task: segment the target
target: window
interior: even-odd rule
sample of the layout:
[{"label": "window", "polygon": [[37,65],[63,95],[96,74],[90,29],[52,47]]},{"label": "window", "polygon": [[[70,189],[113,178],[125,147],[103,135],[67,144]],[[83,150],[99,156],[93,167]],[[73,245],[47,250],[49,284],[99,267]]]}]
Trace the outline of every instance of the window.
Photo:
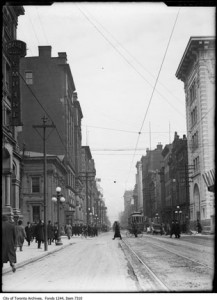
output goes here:
[{"label": "window", "polygon": [[196,131],[194,135],[192,137],[192,149],[193,151],[198,148],[198,131]]},{"label": "window", "polygon": [[197,157],[193,160],[194,170],[194,172],[198,172],[200,169],[200,167],[199,156]]},{"label": "window", "polygon": [[191,122],[192,128],[197,122],[197,107],[195,107],[191,112]]},{"label": "window", "polygon": [[32,85],[33,83],[33,73],[31,72],[25,72],[25,80],[27,85]]},{"label": "window", "polygon": [[38,223],[40,219],[40,206],[33,206],[32,209],[33,221],[34,223]]},{"label": "window", "polygon": [[32,193],[39,193],[40,191],[40,177],[32,177]]},{"label": "window", "polygon": [[195,80],[194,80],[189,90],[190,96],[190,104],[192,104],[196,98],[196,84]]}]

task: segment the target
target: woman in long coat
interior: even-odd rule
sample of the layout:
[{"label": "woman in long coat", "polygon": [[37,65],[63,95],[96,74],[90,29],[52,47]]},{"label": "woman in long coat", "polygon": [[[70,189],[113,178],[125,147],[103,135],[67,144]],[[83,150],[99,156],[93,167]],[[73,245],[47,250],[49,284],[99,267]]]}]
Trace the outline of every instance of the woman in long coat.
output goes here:
[{"label": "woman in long coat", "polygon": [[24,226],[23,227],[22,222],[20,219],[18,222],[18,225],[16,225],[16,229],[17,241],[16,246],[20,248],[20,251],[24,251],[22,249],[24,241],[26,237],[26,234]]},{"label": "woman in long coat", "polygon": [[120,227],[117,221],[115,221],[113,228],[114,228],[114,232],[115,232],[113,240],[117,237],[120,237],[118,238],[122,239],[120,232]]},{"label": "woman in long coat", "polygon": [[12,271],[14,272],[16,271],[15,264],[17,262],[16,255],[16,234],[15,225],[9,222],[7,216],[3,215],[2,218],[2,268],[4,263],[10,262],[10,266],[12,267]]},{"label": "woman in long coat", "polygon": [[71,238],[72,234],[72,228],[71,224],[67,224],[66,227],[66,234],[69,240]]}]

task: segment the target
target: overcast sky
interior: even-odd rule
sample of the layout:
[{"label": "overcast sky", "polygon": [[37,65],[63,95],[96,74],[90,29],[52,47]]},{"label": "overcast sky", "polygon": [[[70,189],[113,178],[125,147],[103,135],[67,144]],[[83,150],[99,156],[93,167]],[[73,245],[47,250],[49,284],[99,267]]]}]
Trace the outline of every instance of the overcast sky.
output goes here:
[{"label": "overcast sky", "polygon": [[215,7],[167,7],[163,4],[142,2],[110,3],[91,3],[79,2],[77,3],[57,3],[51,6],[24,6],[25,15],[19,17],[17,38],[27,43],[27,56],[38,56],[38,46],[47,45],[52,46],[52,56],[57,57],[59,52],[66,52],[83,113],[82,128],[82,144],[90,147],[96,165],[97,178],[101,178],[101,185],[111,223],[118,218],[118,213],[123,211],[123,197],[125,189],[133,189],[135,184],[136,164],[146,152],[147,148],[154,150],[159,142],[164,146],[173,141],[175,130],[182,137],[186,132],[184,84],[174,76],[176,72],[188,42],[191,36],[215,36]]}]

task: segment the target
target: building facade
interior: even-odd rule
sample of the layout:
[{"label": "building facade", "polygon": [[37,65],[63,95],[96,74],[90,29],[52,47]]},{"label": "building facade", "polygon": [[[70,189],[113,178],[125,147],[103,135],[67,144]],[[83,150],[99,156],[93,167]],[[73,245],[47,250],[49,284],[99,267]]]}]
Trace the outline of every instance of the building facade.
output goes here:
[{"label": "building facade", "polygon": [[22,129],[18,136],[19,146],[25,145],[26,151],[38,152],[42,152],[43,148],[42,129],[40,127],[44,116],[47,118],[45,126],[53,126],[53,128],[46,127],[46,151],[48,155],[64,156],[64,163],[67,170],[67,174],[65,184],[66,194],[65,192],[66,201],[75,207],[74,216],[71,210],[66,216],[66,221],[80,222],[82,218],[81,215],[82,198],[81,194],[82,186],[82,182],[79,177],[79,173],[81,168],[81,121],[83,117],[70,68],[67,62],[67,56],[65,52],[58,53],[58,57],[52,57],[51,52],[51,46],[39,46],[39,56],[22,58],[20,62],[20,71],[22,78],[21,83],[23,124]]},{"label": "building facade", "polygon": [[184,83],[185,94],[188,146],[188,164],[193,167],[192,181],[190,184],[190,226],[194,230],[197,219],[201,222],[204,231],[214,231],[214,193],[209,191],[203,178],[207,173],[214,170],[214,122],[215,100],[215,37],[191,37],[188,43],[176,73],[176,77]]},{"label": "building facade", "polygon": [[157,191],[156,190],[156,176],[161,167],[162,156],[161,151],[162,153],[162,145],[158,144],[156,149],[152,150],[147,149],[146,152],[146,156],[142,156],[141,160],[142,164],[142,176],[143,198],[143,209],[144,219],[147,223],[151,219],[155,217],[155,210],[157,201],[156,196]]},{"label": "building facade", "polygon": [[24,14],[24,8],[21,6],[12,6],[6,5],[3,6],[2,39],[2,115],[2,213],[7,215],[12,218],[18,218],[21,216],[20,205],[20,188],[21,184],[20,171],[21,159],[20,152],[17,140],[17,135],[22,125],[21,104],[19,73],[19,62],[21,57],[26,55],[26,48],[25,43],[16,40],[17,34],[18,17]]},{"label": "building facade", "polygon": [[64,156],[47,155],[47,194],[46,203],[44,201],[44,176],[43,172],[44,164],[44,157],[43,153],[28,152],[27,151],[22,154],[22,175],[21,210],[23,214],[23,222],[25,225],[28,221],[31,223],[38,223],[39,220],[45,220],[44,209],[46,204],[46,212],[47,219],[53,223],[57,222],[57,203],[52,201],[52,197],[56,195],[56,187],[61,187],[61,193],[66,201],[62,204],[60,204],[60,226],[64,227],[65,223],[67,222],[73,223],[72,215],[75,210],[75,203],[71,203],[69,198],[67,196],[66,182],[67,178],[67,170],[64,164]]},{"label": "building facade", "polygon": [[136,175],[136,180],[137,196],[137,211],[144,213],[143,212],[143,194],[142,177],[142,162],[140,161],[138,161],[136,165],[137,172]]}]

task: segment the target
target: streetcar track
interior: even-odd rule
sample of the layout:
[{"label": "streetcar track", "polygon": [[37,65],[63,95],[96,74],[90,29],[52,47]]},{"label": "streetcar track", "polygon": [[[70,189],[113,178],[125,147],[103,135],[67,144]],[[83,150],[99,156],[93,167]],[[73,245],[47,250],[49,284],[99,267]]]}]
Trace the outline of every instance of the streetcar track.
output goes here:
[{"label": "streetcar track", "polygon": [[195,263],[200,265],[213,271],[214,270],[211,266],[210,268],[209,266],[199,262],[198,261],[191,258],[183,255],[177,252],[175,252],[161,246],[151,242],[147,242],[147,239],[146,242],[147,243],[151,245],[153,245],[164,250],[173,254],[179,256],[188,260]]},{"label": "streetcar track", "polygon": [[162,289],[164,291],[170,292],[172,290],[166,285],[164,285],[166,284],[159,279],[159,278],[150,268],[135,252],[129,245],[126,241],[122,239],[122,241],[127,247],[130,251],[138,260],[145,268],[151,276],[158,284]]}]

